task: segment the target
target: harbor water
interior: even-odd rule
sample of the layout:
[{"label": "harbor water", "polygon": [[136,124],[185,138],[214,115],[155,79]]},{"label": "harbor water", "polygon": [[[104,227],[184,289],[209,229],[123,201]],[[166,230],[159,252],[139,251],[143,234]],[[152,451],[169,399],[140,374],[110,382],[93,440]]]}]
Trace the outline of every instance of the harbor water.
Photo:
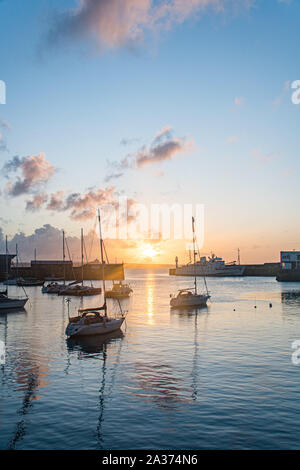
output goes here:
[{"label": "harbor water", "polygon": [[[115,333],[108,337],[67,340],[65,334],[68,318],[68,307],[63,296],[41,294],[41,287],[26,288],[30,298],[24,311],[0,313],[0,339],[5,345],[5,363],[0,366],[0,449],[293,449],[300,449],[300,366],[292,363],[292,343],[300,338],[300,284],[280,284],[273,278],[208,278],[211,300],[208,307],[197,311],[171,311],[169,305],[170,297],[178,288],[191,287],[193,280],[188,278],[170,277],[166,269],[144,270],[127,270],[126,277],[134,291],[132,298],[121,302],[128,313],[121,333]],[[101,305],[100,296],[82,299],[73,298],[70,305],[71,316],[80,307]],[[10,295],[21,295],[21,288],[11,286]],[[117,311],[118,305],[112,300],[108,300],[110,310]]]}]

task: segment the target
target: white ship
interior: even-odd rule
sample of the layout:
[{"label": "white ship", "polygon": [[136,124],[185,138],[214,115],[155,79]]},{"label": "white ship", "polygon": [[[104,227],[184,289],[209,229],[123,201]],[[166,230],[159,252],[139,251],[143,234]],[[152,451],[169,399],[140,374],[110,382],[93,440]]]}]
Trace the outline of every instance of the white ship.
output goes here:
[{"label": "white ship", "polygon": [[245,270],[245,266],[240,265],[235,263],[236,262],[226,264],[222,258],[218,257],[217,258],[214,254],[210,257],[206,258],[205,256],[200,258],[200,260],[195,263],[190,263],[182,266],[178,266],[178,261],[176,258],[176,267],[172,274],[179,276],[209,276],[213,277],[238,276],[243,276]]}]

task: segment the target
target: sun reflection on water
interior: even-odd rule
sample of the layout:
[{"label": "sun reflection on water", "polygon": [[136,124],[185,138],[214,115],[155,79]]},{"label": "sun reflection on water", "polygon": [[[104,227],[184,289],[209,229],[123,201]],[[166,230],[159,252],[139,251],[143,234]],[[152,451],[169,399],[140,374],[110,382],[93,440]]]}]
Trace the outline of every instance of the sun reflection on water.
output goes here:
[{"label": "sun reflection on water", "polygon": [[154,325],[155,323],[153,315],[154,315],[154,292],[153,283],[152,279],[147,279],[146,290],[147,288],[146,300],[147,298],[147,313],[148,319],[147,323],[150,325]]}]

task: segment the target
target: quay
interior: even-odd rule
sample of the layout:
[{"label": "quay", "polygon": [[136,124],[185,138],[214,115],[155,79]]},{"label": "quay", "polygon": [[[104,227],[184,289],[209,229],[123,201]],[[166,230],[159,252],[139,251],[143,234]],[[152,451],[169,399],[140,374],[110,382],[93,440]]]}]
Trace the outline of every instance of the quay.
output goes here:
[{"label": "quay", "polygon": [[[74,265],[72,261],[52,260],[34,260],[29,263],[13,264],[12,261],[16,255],[10,255],[0,254],[0,280],[5,280],[8,272],[10,278],[22,277],[23,278],[33,278],[43,280],[65,279],[67,281],[77,280],[81,281],[83,276],[83,280],[102,280],[102,264],[98,262],[89,263],[82,265]],[[104,269],[105,279],[108,280],[122,281],[125,279],[123,262],[122,264],[104,264]]]}]

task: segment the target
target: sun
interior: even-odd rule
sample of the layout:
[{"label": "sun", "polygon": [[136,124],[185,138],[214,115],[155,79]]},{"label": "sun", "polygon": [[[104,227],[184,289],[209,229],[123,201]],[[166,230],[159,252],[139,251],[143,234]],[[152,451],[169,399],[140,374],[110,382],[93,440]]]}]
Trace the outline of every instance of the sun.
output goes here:
[{"label": "sun", "polygon": [[144,244],[140,249],[141,255],[145,258],[153,258],[160,254],[160,253],[157,249],[153,248],[150,244]]}]

